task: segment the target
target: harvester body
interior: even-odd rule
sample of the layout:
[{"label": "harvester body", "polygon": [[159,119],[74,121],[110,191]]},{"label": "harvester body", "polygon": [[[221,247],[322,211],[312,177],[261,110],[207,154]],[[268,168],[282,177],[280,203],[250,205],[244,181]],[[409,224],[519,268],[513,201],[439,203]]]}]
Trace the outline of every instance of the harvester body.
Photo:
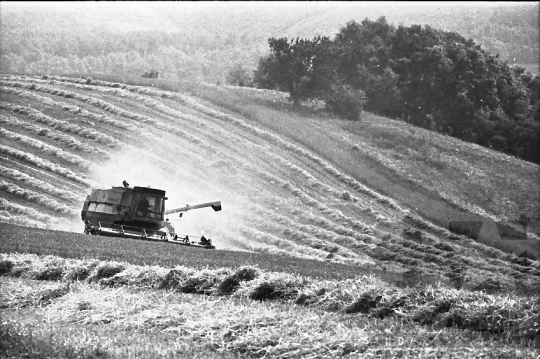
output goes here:
[{"label": "harvester body", "polygon": [[221,202],[218,201],[183,207],[166,211],[164,203],[167,199],[165,191],[148,187],[128,187],[125,182],[124,187],[112,187],[112,189],[93,189],[90,195],[85,200],[81,216],[85,224],[85,233],[90,234],[120,237],[128,237],[142,239],[166,241],[186,245],[193,245],[211,249],[215,248],[209,239],[202,236],[199,242],[191,242],[188,235],[182,236],[176,234],[173,226],[165,219],[165,215],[206,207],[211,207],[216,211],[221,210]]}]

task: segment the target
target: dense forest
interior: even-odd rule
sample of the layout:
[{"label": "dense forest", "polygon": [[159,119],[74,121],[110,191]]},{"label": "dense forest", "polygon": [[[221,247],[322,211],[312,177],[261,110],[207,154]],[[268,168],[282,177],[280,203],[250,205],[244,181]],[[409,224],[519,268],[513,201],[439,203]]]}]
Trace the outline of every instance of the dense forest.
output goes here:
[{"label": "dense forest", "polygon": [[345,117],[358,119],[363,108],[370,112],[401,119],[417,126],[437,131],[507,153],[540,164],[540,76],[534,77],[519,67],[511,68],[506,61],[485,51],[473,41],[453,32],[447,32],[419,25],[393,27],[383,17],[375,21],[349,22],[333,39],[317,37],[312,40],[282,38],[269,40],[271,54],[260,61],[254,79],[257,87],[287,91],[295,104],[312,99],[324,100],[327,108]]}]

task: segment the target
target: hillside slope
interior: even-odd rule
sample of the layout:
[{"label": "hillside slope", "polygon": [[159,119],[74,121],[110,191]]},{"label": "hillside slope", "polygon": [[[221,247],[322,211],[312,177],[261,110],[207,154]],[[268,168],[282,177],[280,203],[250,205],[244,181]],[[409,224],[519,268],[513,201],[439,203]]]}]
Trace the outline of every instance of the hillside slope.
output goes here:
[{"label": "hillside slope", "polygon": [[[166,189],[169,208],[214,200],[222,200],[223,212],[203,210],[189,212],[179,222],[171,218],[179,233],[198,235],[203,233],[213,239],[217,248],[282,254],[398,271],[414,268],[442,275],[454,268],[466,268],[480,280],[495,274],[509,280],[531,269],[513,264],[515,257],[448,231],[448,221],[479,219],[485,223],[476,239],[510,251],[538,251],[537,227],[529,226],[529,239],[492,238],[493,220],[504,223],[519,234],[520,228],[509,220],[523,212],[538,223],[537,166],[488,150],[367,114],[360,123],[337,120],[314,107],[297,110],[290,107],[283,94],[259,90],[176,83],[156,82],[157,87],[144,87],[90,79],[2,75],[0,82],[1,155],[0,160],[1,221],[80,232],[83,228],[80,212],[85,195],[94,187],[109,188],[127,180],[130,184]],[[471,181],[461,181],[459,174],[470,170]],[[494,193],[475,194],[483,188]]]}]

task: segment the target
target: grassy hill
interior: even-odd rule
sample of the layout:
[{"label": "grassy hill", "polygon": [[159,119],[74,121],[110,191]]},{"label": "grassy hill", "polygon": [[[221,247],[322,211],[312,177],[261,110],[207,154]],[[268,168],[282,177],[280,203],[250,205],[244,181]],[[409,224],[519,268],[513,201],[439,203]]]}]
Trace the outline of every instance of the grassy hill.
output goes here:
[{"label": "grassy hill", "polygon": [[[145,358],[161,351],[180,356],[298,355],[318,353],[323,356],[359,352],[356,327],[367,318],[346,316],[355,313],[372,313],[368,323],[373,333],[364,339],[391,356],[393,349],[381,342],[384,331],[392,326],[408,340],[415,340],[430,348],[447,344],[454,331],[473,330],[452,352],[456,354],[475,343],[476,353],[496,353],[490,339],[528,358],[534,342],[534,294],[538,289],[540,263],[515,256],[525,251],[538,255],[538,166],[474,145],[367,113],[357,122],[341,120],[322,110],[317,102],[294,109],[283,93],[245,88],[124,77],[89,75],[83,77],[25,76],[3,74],[0,78],[0,268],[3,298],[9,323],[2,326],[2,337],[28,346],[28,330],[38,339],[30,344],[44,350],[39,340],[56,342],[48,355],[57,357],[59,349],[90,356],[135,353]],[[93,189],[120,185],[126,179],[130,184],[167,190],[167,208],[221,199],[223,211],[199,210],[171,219],[178,233],[211,237],[218,250],[207,255],[145,242],[84,236],[80,213],[85,196]],[[502,331],[479,320],[486,304],[516,325]],[[167,306],[191,313],[199,300],[176,292],[206,294],[199,318],[170,316]],[[476,221],[482,224],[471,237],[449,231],[451,224]],[[243,266],[256,266],[257,278],[243,281],[233,276]],[[169,334],[179,331],[189,338],[182,347],[168,348]],[[102,323],[113,323],[115,343],[93,344],[110,335]],[[134,296],[141,293],[138,302],[129,301],[109,309],[104,303]],[[72,288],[65,286],[79,270],[86,274]],[[427,289],[401,287],[407,282],[431,283]],[[442,335],[423,329],[432,322],[445,329]],[[125,344],[132,335],[140,339],[141,347],[131,348]],[[526,229],[516,222],[522,213],[532,219]],[[281,327],[275,319],[285,311],[291,318]],[[133,328],[142,328],[157,335],[151,346],[149,337]],[[251,317],[255,325],[231,318],[236,314]],[[333,332],[318,326],[325,317],[329,327],[344,328]],[[149,319],[138,324],[128,314],[137,313]],[[83,326],[89,341],[76,345]],[[301,332],[310,332],[310,340],[297,344]],[[63,299],[46,299],[55,288]],[[501,301],[498,290],[516,296]],[[408,355],[422,355],[407,348],[396,343]],[[532,320],[522,305],[533,305]],[[286,326],[298,332],[279,336]],[[48,337],[49,331],[64,339],[57,342]],[[523,345],[516,343],[511,335],[527,339]],[[257,304],[243,300],[279,300]],[[232,296],[231,300],[214,300],[214,296]],[[244,283],[229,288],[232,279]],[[57,280],[51,286],[38,281]],[[43,309],[28,310],[32,303]],[[155,292],[160,287],[174,292]],[[448,305],[438,301],[451,297]],[[267,313],[260,318],[254,311]]]}]

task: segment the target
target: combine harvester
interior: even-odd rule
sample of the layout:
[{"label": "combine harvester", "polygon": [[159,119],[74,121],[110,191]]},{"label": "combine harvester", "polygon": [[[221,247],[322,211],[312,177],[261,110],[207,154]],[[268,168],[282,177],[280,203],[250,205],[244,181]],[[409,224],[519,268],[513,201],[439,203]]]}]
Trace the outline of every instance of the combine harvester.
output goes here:
[{"label": "combine harvester", "polygon": [[218,201],[186,206],[165,211],[165,191],[148,187],[130,187],[125,180],[122,187],[112,187],[112,189],[93,189],[90,195],[86,197],[81,215],[85,225],[84,233],[92,235],[122,237],[169,242],[183,245],[214,249],[211,239],[201,236],[198,242],[191,241],[188,235],[183,236],[176,234],[174,228],[165,215],[180,213],[180,217],[188,210],[211,207],[216,211],[221,211],[221,202]]}]

